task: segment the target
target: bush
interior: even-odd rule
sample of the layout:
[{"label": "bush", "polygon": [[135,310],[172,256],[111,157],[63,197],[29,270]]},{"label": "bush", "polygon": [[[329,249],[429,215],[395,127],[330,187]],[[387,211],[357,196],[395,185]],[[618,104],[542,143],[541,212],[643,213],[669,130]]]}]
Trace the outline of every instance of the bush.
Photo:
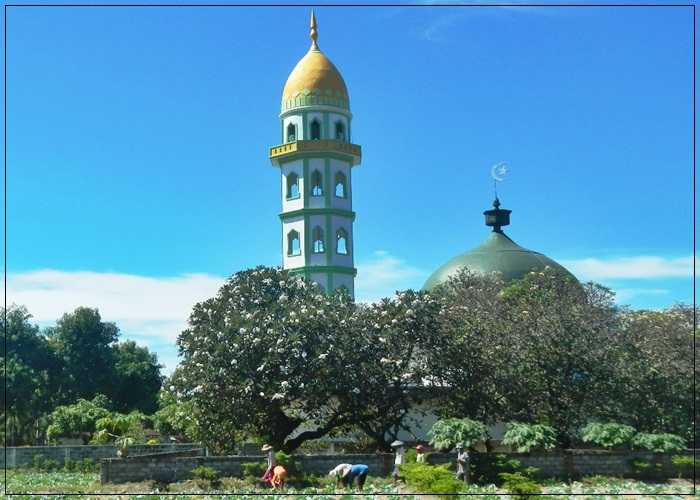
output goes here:
[{"label": "bush", "polygon": [[636,477],[647,480],[652,480],[661,479],[663,476],[663,464],[659,463],[651,463],[647,461],[636,459],[630,461]]},{"label": "bush", "polygon": [[242,464],[243,475],[246,477],[252,477],[258,479],[262,477],[265,472],[267,468],[267,464],[264,462],[248,462]]},{"label": "bush", "polygon": [[548,450],[554,448],[556,444],[556,433],[555,429],[549,426],[540,424],[529,424],[512,422],[507,425],[507,429],[502,444],[515,448],[517,452],[526,453],[534,449],[539,449]]},{"label": "bush", "polygon": [[417,459],[417,452],[414,448],[410,448],[405,452],[404,457],[404,463],[416,463]]},{"label": "bush", "polygon": [[200,465],[191,471],[191,476],[197,483],[200,487],[204,487],[213,486],[219,483],[219,476],[218,472],[214,469],[210,467]]},{"label": "bush", "polygon": [[629,445],[636,432],[634,428],[628,425],[613,423],[588,423],[581,431],[581,437],[584,442],[593,444],[605,448],[610,449],[624,447]]},{"label": "bush", "polygon": [[47,472],[51,472],[56,471],[61,467],[58,461],[51,459],[46,459],[42,454],[35,454],[32,459],[32,464],[31,468],[37,471]]},{"label": "bush", "polygon": [[520,472],[526,474],[531,472],[524,469],[518,459],[510,458],[504,454],[483,454],[477,453],[470,457],[470,476],[475,483],[483,485],[492,484],[500,485],[503,480],[500,476],[501,473],[509,473]]},{"label": "bush", "polygon": [[459,492],[463,488],[464,483],[454,477],[454,473],[449,470],[449,465],[445,464],[436,466],[419,463],[402,464],[399,469],[406,481],[413,491],[423,494],[431,494],[440,496],[447,495],[453,495]]},{"label": "bush", "polygon": [[523,474],[517,472],[515,473],[501,473],[500,476],[503,481],[503,486],[509,493],[512,498],[516,500],[527,500],[529,495],[541,494],[541,488],[539,484]]},{"label": "bush", "polygon": [[430,444],[439,449],[451,449],[460,444],[468,448],[481,441],[486,441],[488,438],[488,432],[486,427],[483,423],[466,418],[462,419],[453,418],[437,420],[428,433],[431,437]]},{"label": "bush", "polygon": [[676,455],[672,457],[672,462],[678,471],[679,478],[690,478],[693,476],[694,460],[694,456],[688,456]]},{"label": "bush", "polygon": [[76,472],[79,468],[79,462],[71,459],[70,458],[66,458],[65,457],[63,470],[66,472]]},{"label": "bush", "polygon": [[160,444],[159,440],[155,438],[151,438],[147,440],[146,445],[147,445],[151,446]]},{"label": "bush", "polygon": [[632,446],[636,448],[660,453],[675,452],[684,450],[687,447],[685,441],[678,435],[663,433],[658,434],[646,433],[639,433],[632,439]]},{"label": "bush", "polygon": [[90,458],[86,458],[81,461],[83,462],[78,462],[78,470],[81,472],[96,472],[98,468],[94,460]]}]

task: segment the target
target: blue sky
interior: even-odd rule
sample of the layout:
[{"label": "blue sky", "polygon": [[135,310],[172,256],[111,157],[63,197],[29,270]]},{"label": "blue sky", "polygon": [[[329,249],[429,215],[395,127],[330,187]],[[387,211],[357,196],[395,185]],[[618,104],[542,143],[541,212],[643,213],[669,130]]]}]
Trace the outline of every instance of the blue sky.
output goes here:
[{"label": "blue sky", "polygon": [[[487,236],[482,214],[493,199],[490,166],[504,160],[511,170],[499,190],[504,207],[514,210],[507,233],[518,243],[561,261],[581,279],[593,279],[617,290],[619,302],[639,308],[657,308],[692,299],[692,11],[688,8],[471,8],[457,7],[317,8],[320,47],[339,68],[350,90],[354,141],[363,146],[363,163],[353,175],[358,300],[372,300],[403,288],[420,288],[431,271],[457,254],[476,246]],[[267,148],[280,142],[278,114],[282,87],[291,69],[308,49],[308,8],[9,8],[7,42],[8,303],[24,303],[43,325],[80,304],[101,308],[104,319],[117,322],[125,336],[150,345],[171,370],[175,363],[174,341],[195,301],[211,296],[228,274],[257,264],[280,265],[279,175],[267,158]]]}]

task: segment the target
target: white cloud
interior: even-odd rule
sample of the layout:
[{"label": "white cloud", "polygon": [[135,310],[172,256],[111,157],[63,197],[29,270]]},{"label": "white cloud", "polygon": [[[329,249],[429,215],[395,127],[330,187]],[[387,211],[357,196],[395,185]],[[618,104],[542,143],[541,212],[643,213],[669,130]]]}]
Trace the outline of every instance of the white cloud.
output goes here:
[{"label": "white cloud", "polygon": [[666,289],[654,288],[618,288],[614,290],[616,294],[615,298],[617,303],[625,303],[631,299],[650,295],[655,296],[662,295],[666,295],[670,293],[670,291]]},{"label": "white cloud", "polygon": [[627,257],[612,259],[599,259],[591,258],[575,260],[560,260],[559,262],[573,273],[580,279],[587,280],[616,279],[648,279],[671,278],[687,278],[692,277],[693,269],[693,257],[669,258],[654,256],[640,256],[636,257]]},{"label": "white cloud", "polygon": [[404,261],[391,255],[382,249],[374,252],[372,259],[357,263],[358,274],[355,283],[355,293],[357,301],[370,302],[386,297],[392,296],[396,290],[411,288],[417,289],[421,287],[428,274],[424,271],[408,264]]},{"label": "white cloud", "polygon": [[[173,277],[147,277],[129,274],[80,271],[74,272],[51,270],[38,270],[29,272],[8,274],[7,287],[7,303],[25,305],[36,322],[43,326],[51,325],[64,314],[80,306],[98,308],[104,321],[115,322],[123,333],[123,338],[132,339],[156,351],[169,372],[175,367],[174,349],[177,336],[185,327],[193,304],[214,296],[223,283],[225,278],[204,274],[190,274]],[[160,351],[168,353],[164,357]]]}]

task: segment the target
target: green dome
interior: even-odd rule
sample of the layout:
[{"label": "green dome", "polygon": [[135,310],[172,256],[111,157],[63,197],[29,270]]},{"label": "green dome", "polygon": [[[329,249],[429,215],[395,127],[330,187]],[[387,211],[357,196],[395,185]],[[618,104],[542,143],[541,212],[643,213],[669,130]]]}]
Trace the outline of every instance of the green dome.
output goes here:
[{"label": "green dome", "polygon": [[424,286],[423,290],[430,290],[445,281],[459,269],[466,266],[476,273],[487,274],[494,272],[500,272],[505,281],[519,279],[531,271],[541,271],[547,266],[560,271],[575,279],[572,274],[556,262],[543,254],[520,247],[501,231],[494,231],[481,245],[452,259],[438,269],[429,277]]}]

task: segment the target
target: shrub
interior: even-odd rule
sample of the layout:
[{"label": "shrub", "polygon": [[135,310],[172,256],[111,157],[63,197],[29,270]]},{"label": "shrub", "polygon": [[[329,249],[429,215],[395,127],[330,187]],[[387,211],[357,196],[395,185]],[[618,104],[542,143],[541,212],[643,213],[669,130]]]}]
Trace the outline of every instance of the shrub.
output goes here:
[{"label": "shrub", "polygon": [[449,469],[448,464],[434,466],[420,463],[401,464],[400,470],[406,481],[413,491],[423,494],[431,494],[440,496],[445,495],[452,495],[458,493],[465,484],[461,481],[457,480]]},{"label": "shrub", "polygon": [[556,433],[555,429],[549,426],[540,424],[529,424],[512,422],[507,425],[507,430],[504,436],[502,443],[515,448],[517,452],[526,453],[534,449],[539,449],[548,450],[554,448],[556,444]]},{"label": "shrub", "polygon": [[686,443],[680,436],[672,434],[662,433],[658,434],[646,433],[639,433],[632,439],[632,447],[661,453],[683,451],[686,447]]},{"label": "shrub", "polygon": [[199,486],[204,488],[217,485],[219,482],[219,476],[218,472],[214,469],[210,467],[200,465],[191,471],[191,476]]},{"label": "shrub", "polygon": [[429,433],[431,437],[430,444],[439,449],[450,449],[460,444],[467,448],[478,442],[488,440],[488,432],[486,427],[483,423],[466,418],[462,419],[452,418],[438,420],[432,427]]},{"label": "shrub", "polygon": [[153,445],[157,445],[159,444],[159,440],[155,438],[151,438],[147,440],[146,445],[153,446]]},{"label": "shrub", "polygon": [[417,450],[410,448],[405,452],[404,457],[404,463],[416,463],[417,459]]},{"label": "shrub", "polygon": [[636,476],[641,479],[651,480],[663,478],[663,464],[659,463],[651,463],[647,461],[637,459],[633,459],[631,462],[632,467]]},{"label": "shrub", "polygon": [[517,472],[526,473],[519,460],[511,458],[504,454],[482,454],[478,453],[470,457],[470,476],[475,483],[484,485],[491,484],[501,485],[502,480],[500,473],[512,473]]},{"label": "shrub", "polygon": [[248,462],[242,464],[243,475],[247,477],[253,477],[257,479],[261,478],[265,472],[267,468],[266,462]]},{"label": "shrub", "polygon": [[672,457],[672,462],[678,471],[679,477],[691,478],[693,474],[694,462],[694,456],[688,456],[676,455]]},{"label": "shrub", "polygon": [[581,437],[584,442],[593,444],[605,448],[610,449],[624,447],[629,445],[636,432],[634,428],[628,425],[613,423],[595,423],[593,422],[586,425],[581,431]]},{"label": "shrub", "polygon": [[501,473],[500,475],[503,482],[503,486],[509,493],[512,498],[516,500],[527,500],[529,495],[541,494],[541,488],[539,484],[523,474],[517,472],[515,473]]},{"label": "shrub", "polygon": [[66,458],[65,457],[63,470],[66,472],[76,472],[79,468],[79,462],[71,459],[70,458]]},{"label": "shrub", "polygon": [[78,462],[78,470],[81,472],[93,472],[97,471],[97,465],[93,459],[89,458],[86,458],[81,461],[83,462]]},{"label": "shrub", "polygon": [[43,470],[44,466],[45,459],[43,455],[41,454],[35,454],[32,458],[32,468],[36,470]]}]

